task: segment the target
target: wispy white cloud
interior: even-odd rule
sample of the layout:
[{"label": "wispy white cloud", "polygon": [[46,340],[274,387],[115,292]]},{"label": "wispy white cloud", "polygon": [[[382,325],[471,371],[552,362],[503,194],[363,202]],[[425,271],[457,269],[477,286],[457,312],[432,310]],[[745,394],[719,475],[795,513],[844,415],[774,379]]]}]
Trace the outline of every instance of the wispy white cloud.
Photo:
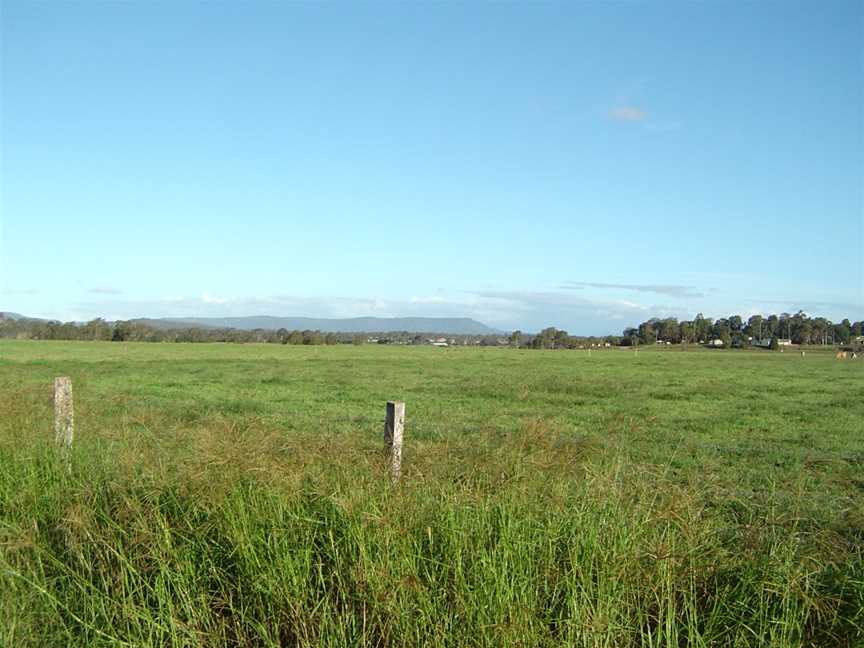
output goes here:
[{"label": "wispy white cloud", "polygon": [[612,120],[622,122],[643,122],[647,117],[647,113],[643,110],[635,106],[629,105],[618,106],[611,109],[608,114]]},{"label": "wispy white cloud", "polygon": [[73,307],[72,316],[76,319],[88,319],[95,316],[108,316],[114,319],[129,319],[143,317],[233,317],[259,315],[324,317],[342,318],[369,315],[373,314],[387,316],[398,310],[398,304],[377,298],[313,297],[287,295],[265,296],[228,296],[205,292],[198,296],[167,296],[163,298],[137,300],[129,299],[118,299],[94,302],[80,302]]},{"label": "wispy white cloud", "polygon": [[118,295],[123,294],[121,290],[109,287],[103,287],[94,287],[87,290],[87,292],[91,294],[114,295]]},{"label": "wispy white cloud", "polygon": [[213,305],[223,305],[230,304],[233,299],[229,298],[215,296],[205,292],[201,296],[201,300],[204,304]]},{"label": "wispy white cloud", "polygon": [[747,304],[765,304],[763,308],[759,309],[749,308],[748,311],[755,311],[753,314],[762,314],[787,312],[791,314],[802,310],[809,315],[820,316],[824,313],[841,313],[844,317],[855,318],[864,315],[864,309],[862,305],[847,301],[833,301],[798,299],[791,298],[789,299],[747,299],[741,300]]},{"label": "wispy white cloud", "polygon": [[437,295],[431,296],[424,296],[426,297],[416,296],[412,297],[410,301],[416,304],[442,304],[448,302],[443,296]]},{"label": "wispy white cloud", "polygon": [[38,290],[34,288],[29,288],[27,289],[0,289],[0,294],[4,295],[15,296],[27,296],[39,294]]},{"label": "wispy white cloud", "polygon": [[487,310],[497,311],[502,321],[516,322],[535,330],[548,326],[556,326],[577,334],[606,334],[620,331],[620,322],[638,322],[645,318],[650,308],[632,301],[588,298],[571,292],[551,291],[506,291],[486,290],[473,293]]},{"label": "wispy white cloud", "polygon": [[684,128],[684,121],[666,116],[659,117],[644,108],[645,103],[650,100],[645,96],[649,89],[649,80],[645,78],[638,78],[622,86],[615,95],[606,114],[607,118],[617,122],[636,124],[644,131],[658,134],[675,132]]},{"label": "wispy white cloud", "polygon": [[651,293],[682,298],[699,298],[704,297],[704,293],[691,286],[652,284],[623,284],[596,282],[583,282],[569,281],[560,286],[561,289],[572,290],[580,290],[586,288],[613,290],[624,290],[645,293]]}]

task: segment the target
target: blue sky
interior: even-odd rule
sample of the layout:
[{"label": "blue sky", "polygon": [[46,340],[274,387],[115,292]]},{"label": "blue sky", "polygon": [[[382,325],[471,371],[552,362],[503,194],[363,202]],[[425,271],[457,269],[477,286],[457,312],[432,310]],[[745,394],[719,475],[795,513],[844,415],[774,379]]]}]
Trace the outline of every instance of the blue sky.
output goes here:
[{"label": "blue sky", "polygon": [[206,2],[42,2],[2,1],[0,109],[0,310],[64,319],[207,315],[388,316],[470,316],[500,328],[534,330],[551,324],[576,333],[614,333],[652,316],[797,311],[856,319],[864,317],[862,278],[864,143],[864,6],[860,2],[348,3]]}]

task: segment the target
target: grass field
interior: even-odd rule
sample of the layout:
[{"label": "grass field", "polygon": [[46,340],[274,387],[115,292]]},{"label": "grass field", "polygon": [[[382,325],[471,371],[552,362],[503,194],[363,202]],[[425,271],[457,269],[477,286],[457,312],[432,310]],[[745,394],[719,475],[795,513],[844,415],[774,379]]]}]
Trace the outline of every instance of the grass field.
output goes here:
[{"label": "grass field", "polygon": [[[0,646],[223,646],[864,646],[864,360],[838,362],[831,354],[670,350],[559,352],[417,347],[140,344],[0,341]],[[53,447],[51,389],[55,375],[73,377],[77,434],[68,473]],[[382,430],[386,400],[406,400],[406,437],[401,484],[390,486],[384,465]]]}]

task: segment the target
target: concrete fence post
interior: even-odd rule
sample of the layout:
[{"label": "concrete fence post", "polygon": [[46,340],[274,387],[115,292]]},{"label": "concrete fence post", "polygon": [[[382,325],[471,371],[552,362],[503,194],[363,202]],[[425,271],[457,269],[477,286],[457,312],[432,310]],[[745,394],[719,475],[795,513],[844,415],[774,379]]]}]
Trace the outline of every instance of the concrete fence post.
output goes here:
[{"label": "concrete fence post", "polygon": [[388,401],[386,405],[386,414],[384,434],[385,445],[388,452],[388,460],[392,481],[397,481],[400,479],[405,412],[405,402]]}]

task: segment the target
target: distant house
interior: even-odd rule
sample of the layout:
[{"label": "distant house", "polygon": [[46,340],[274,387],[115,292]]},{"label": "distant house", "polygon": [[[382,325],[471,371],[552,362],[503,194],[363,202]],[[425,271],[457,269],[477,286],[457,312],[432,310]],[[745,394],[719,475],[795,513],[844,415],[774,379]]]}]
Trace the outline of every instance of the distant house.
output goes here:
[{"label": "distant house", "polygon": [[438,338],[434,338],[427,340],[432,346],[441,347],[448,347],[448,342],[446,338],[442,337]]},{"label": "distant house", "polygon": [[[762,348],[769,348],[771,343],[771,338],[764,338],[762,339],[755,339],[751,341],[751,345],[755,347]],[[777,341],[778,347],[791,347],[793,342],[789,339],[778,338]]]},{"label": "distant house", "polygon": [[719,339],[713,339],[708,342],[708,346],[713,347],[720,347],[724,346],[724,344],[723,340]]}]

